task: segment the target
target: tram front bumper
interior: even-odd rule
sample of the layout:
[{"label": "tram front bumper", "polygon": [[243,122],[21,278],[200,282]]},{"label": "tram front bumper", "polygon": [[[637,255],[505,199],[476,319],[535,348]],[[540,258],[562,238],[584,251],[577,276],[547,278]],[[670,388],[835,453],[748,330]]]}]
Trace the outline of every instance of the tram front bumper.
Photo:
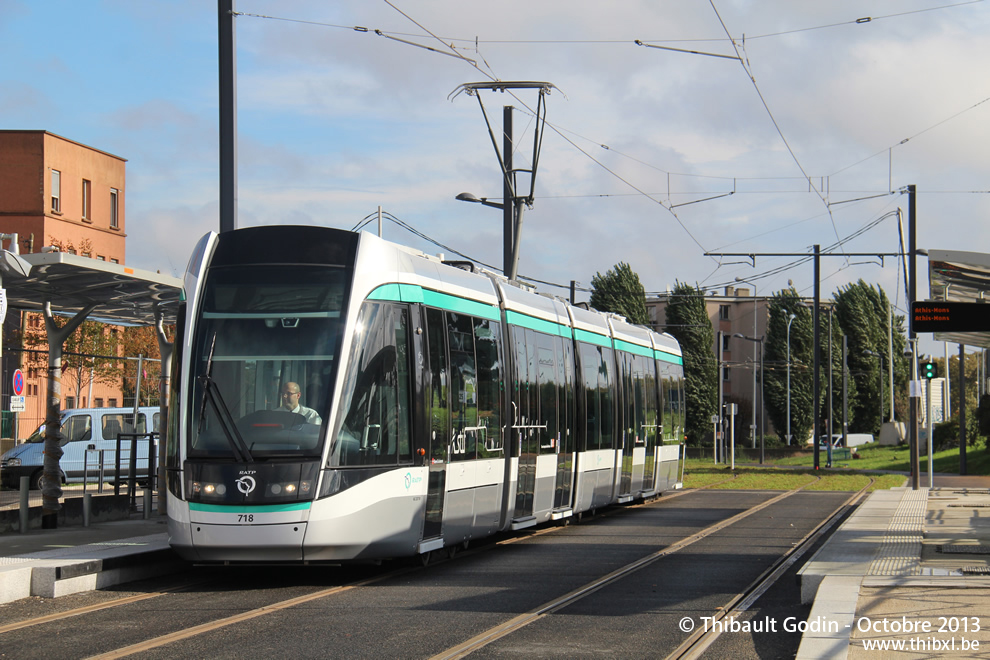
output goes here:
[{"label": "tram front bumper", "polygon": [[176,552],[185,559],[195,562],[300,562],[304,559],[302,548],[307,526],[305,522],[257,525],[231,525],[207,523],[178,523],[169,520],[170,543]]}]

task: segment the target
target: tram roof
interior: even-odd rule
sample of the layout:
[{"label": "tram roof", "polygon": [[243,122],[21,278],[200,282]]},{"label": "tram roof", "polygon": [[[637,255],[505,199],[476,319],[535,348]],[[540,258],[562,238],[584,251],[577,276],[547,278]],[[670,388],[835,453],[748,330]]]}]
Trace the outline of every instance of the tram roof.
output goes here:
[{"label": "tram roof", "polygon": [[[930,294],[932,300],[957,302],[980,303],[986,302],[990,310],[990,254],[973,252],[930,249],[928,253]],[[947,333],[934,333],[934,340],[986,348],[990,348],[990,332],[951,332]]]},{"label": "tram roof", "polygon": [[155,311],[159,312],[166,323],[174,322],[179,302],[182,296],[182,280],[171,276],[62,252],[34,253],[17,256],[4,250],[0,273],[9,308],[30,311],[42,311],[45,303],[50,303],[53,314],[73,315],[92,305],[96,305],[87,319],[118,325],[151,325],[155,323]]}]

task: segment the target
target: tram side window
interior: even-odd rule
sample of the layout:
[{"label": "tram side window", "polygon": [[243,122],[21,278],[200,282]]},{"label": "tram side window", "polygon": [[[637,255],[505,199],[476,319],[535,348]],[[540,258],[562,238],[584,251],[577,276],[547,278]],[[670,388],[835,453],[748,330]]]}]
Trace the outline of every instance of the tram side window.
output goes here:
[{"label": "tram side window", "polygon": [[450,359],[451,445],[451,460],[470,460],[476,457],[478,444],[485,442],[479,436],[483,435],[484,429],[479,425],[477,369],[475,354],[473,319],[465,315],[447,312],[447,330]]},{"label": "tram side window", "polygon": [[656,371],[656,362],[646,358],[639,358],[642,362],[644,387],[645,391],[645,420],[646,442],[648,447],[655,447],[661,422],[661,409],[658,405],[658,397]]},{"label": "tram side window", "polygon": [[474,319],[474,331],[477,360],[478,414],[478,425],[484,428],[477,447],[479,458],[502,457],[503,443],[501,426],[502,384],[502,363],[500,357],[500,325],[484,319]]},{"label": "tram side window", "polygon": [[685,388],[683,367],[677,365],[672,368],[672,403],[671,407],[673,411],[672,434],[671,441],[675,443],[683,442],[686,425]]},{"label": "tram side window", "polygon": [[627,432],[627,441],[633,442],[637,447],[645,444],[648,431],[648,410],[655,409],[655,405],[651,407],[647,400],[647,362],[645,357],[628,354],[623,354],[624,371],[628,374],[625,391],[629,398],[626,402],[626,408],[628,416],[626,420]]},{"label": "tram side window", "polygon": [[444,312],[438,309],[426,308],[430,382],[428,405],[430,420],[430,458],[435,461],[446,462],[448,458],[448,441],[447,356],[444,327]]},{"label": "tram side window", "polygon": [[679,365],[673,365],[666,363],[660,363],[663,403],[663,439],[665,444],[679,443],[683,437],[685,425],[683,370]]},{"label": "tram side window", "polygon": [[555,351],[555,337],[541,333],[526,331],[529,338],[534,339],[538,350],[537,354],[538,364],[537,369],[540,406],[539,420],[540,454],[555,453],[558,440],[558,387],[561,383],[561,378],[558,374]]},{"label": "tram side window", "polygon": [[347,411],[335,438],[330,458],[331,465],[342,467],[364,465],[388,465],[411,460],[409,428],[410,388],[408,358],[408,312],[405,306],[379,303],[365,303],[360,311],[342,397],[342,409]]},{"label": "tram side window", "polygon": [[585,402],[585,418],[587,445],[588,450],[613,448],[613,403],[612,386],[614,379],[613,354],[611,349],[581,342],[579,348],[582,360],[582,371]]}]

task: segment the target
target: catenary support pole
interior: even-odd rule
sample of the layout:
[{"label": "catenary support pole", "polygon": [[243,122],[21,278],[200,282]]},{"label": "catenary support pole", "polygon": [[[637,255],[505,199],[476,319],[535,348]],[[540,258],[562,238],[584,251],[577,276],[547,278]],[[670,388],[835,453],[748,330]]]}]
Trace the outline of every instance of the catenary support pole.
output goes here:
[{"label": "catenary support pole", "polygon": [[218,0],[219,111],[220,188],[219,193],[220,219],[219,229],[221,233],[237,229],[237,151],[236,147],[237,127],[236,88],[236,55],[235,0]]}]

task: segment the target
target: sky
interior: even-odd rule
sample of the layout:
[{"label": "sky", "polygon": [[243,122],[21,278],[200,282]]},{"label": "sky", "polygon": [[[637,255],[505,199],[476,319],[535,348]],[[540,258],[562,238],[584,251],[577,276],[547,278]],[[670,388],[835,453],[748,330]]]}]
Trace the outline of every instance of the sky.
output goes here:
[{"label": "sky", "polygon": [[[918,248],[990,251],[990,38],[990,3],[934,0],[759,0],[562,0],[478,2],[459,0],[236,0],[238,226],[301,224],[353,229],[379,207],[443,247],[386,220],[384,238],[457,259],[456,253],[501,269],[501,211],[454,199],[461,191],[500,201],[501,175],[479,98],[500,141],[502,106],[514,105],[515,166],[531,168],[537,90],[452,95],[464,82],[535,81],[551,83],[532,206],[524,212],[518,274],[541,281],[540,290],[565,296],[571,279],[582,289],[621,261],[630,264],[648,292],[664,292],[680,281],[718,292],[731,283],[767,296],[792,284],[802,296],[813,295],[813,265],[794,256],[822,246],[822,298],[859,279],[881,286],[905,314],[904,274],[896,256],[901,250],[897,217],[908,231],[908,185],[916,185]],[[179,275],[200,236],[219,229],[219,132],[217,6],[209,0],[0,0],[0,129],[43,129],[127,159],[127,264]],[[927,298],[927,261],[920,257],[918,298]],[[521,193],[529,192],[528,175],[519,174]]]}]

